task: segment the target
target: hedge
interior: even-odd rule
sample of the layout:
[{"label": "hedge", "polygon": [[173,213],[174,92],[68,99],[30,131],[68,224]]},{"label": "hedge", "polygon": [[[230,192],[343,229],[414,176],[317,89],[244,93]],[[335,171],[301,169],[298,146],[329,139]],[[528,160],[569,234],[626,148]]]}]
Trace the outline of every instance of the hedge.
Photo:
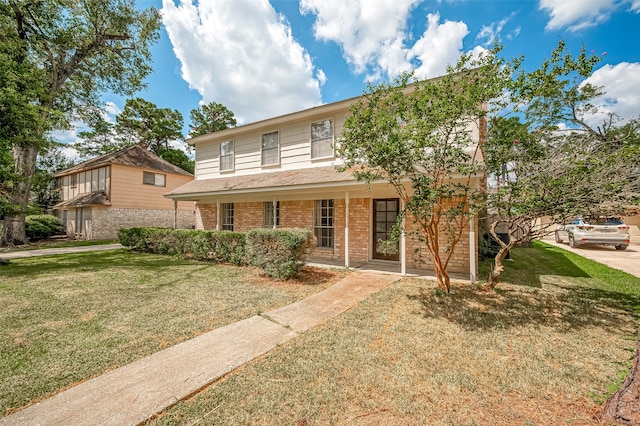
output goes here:
[{"label": "hedge", "polygon": [[222,263],[232,263],[238,265],[246,264],[246,258],[244,249],[246,234],[237,232],[223,231],[181,230],[162,228],[122,228],[117,232],[121,244],[139,252],[182,256],[189,259],[206,260]]},{"label": "hedge", "polygon": [[27,238],[32,241],[35,240],[45,239],[55,235],[60,235],[65,233],[65,228],[58,217],[51,215],[42,214],[38,215],[30,215],[25,217],[25,230]]},{"label": "hedge", "polygon": [[315,246],[315,238],[311,231],[299,229],[259,229],[246,233],[227,231],[180,230],[163,228],[123,228],[117,233],[121,244],[139,252],[182,256],[184,258],[242,265],[250,264],[262,268],[267,275],[282,279],[297,276],[311,251]]}]

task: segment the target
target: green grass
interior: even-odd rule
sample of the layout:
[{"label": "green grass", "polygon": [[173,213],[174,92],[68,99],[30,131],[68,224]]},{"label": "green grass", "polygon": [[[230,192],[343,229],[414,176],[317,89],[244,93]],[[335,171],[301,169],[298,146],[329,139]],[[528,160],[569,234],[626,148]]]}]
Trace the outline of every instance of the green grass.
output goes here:
[{"label": "green grass", "polygon": [[302,299],[326,287],[338,275],[334,272],[308,269],[300,280],[277,282],[263,277],[252,269],[182,260],[165,256],[138,254],[124,250],[15,259],[8,265],[0,266],[0,400],[0,416],[32,402],[52,395],[62,389],[204,332]]},{"label": "green grass", "polygon": [[364,301],[351,310],[232,373],[186,401],[182,401],[149,424],[281,425],[369,424],[490,425],[598,424],[595,418],[600,405],[627,371],[637,336],[640,279],[542,243],[536,243],[530,248],[515,249],[495,294],[482,292],[479,285],[455,283],[451,295],[442,294],[431,280],[404,279]]}]

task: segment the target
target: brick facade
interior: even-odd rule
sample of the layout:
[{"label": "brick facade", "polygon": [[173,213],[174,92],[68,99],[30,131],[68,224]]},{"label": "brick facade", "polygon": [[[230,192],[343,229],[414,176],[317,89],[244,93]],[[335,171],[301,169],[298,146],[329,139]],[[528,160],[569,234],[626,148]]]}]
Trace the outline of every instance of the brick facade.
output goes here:
[{"label": "brick facade", "polygon": [[[89,240],[105,240],[116,239],[119,228],[138,227],[153,227],[174,228],[174,210],[166,210],[93,207],[83,209],[83,225],[80,229],[73,223],[76,219],[75,210],[68,210],[67,215],[67,230],[79,229],[83,230],[82,236],[78,235],[77,237]],[[184,229],[193,228],[195,224],[194,211],[177,210],[177,228]],[[76,235],[68,235],[73,239]]]},{"label": "brick facade", "polygon": [[[351,198],[349,202],[349,263],[364,262],[371,260],[373,252],[373,235],[372,198]],[[293,201],[280,201],[280,228],[301,228],[313,230],[314,224],[314,200],[297,200]],[[345,252],[346,200],[337,197],[334,201],[334,248],[316,248],[313,253],[314,257],[343,262],[345,258]],[[244,232],[264,226],[264,202],[241,202],[234,204],[234,230]],[[407,268],[433,270],[431,260],[425,245],[421,243],[414,233],[416,228],[410,217],[406,222],[407,235],[406,242],[406,252]],[[466,227],[449,264],[448,271],[456,273],[469,273],[469,231]],[[216,230],[217,215],[216,204],[197,204],[195,217],[196,229]],[[441,244],[443,250],[447,250],[446,235],[441,231]]]}]

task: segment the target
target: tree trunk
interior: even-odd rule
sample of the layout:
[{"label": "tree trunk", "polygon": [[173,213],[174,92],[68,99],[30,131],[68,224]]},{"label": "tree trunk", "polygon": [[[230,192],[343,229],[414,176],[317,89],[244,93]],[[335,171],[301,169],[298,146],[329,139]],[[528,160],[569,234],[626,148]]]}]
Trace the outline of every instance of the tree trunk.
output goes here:
[{"label": "tree trunk", "polygon": [[621,387],[611,396],[604,406],[601,419],[604,424],[629,425],[640,425],[640,372],[638,364],[640,353],[640,337],[637,343],[633,362],[631,370]]},{"label": "tree trunk", "polygon": [[24,244],[28,244],[25,228],[25,214],[29,199],[31,181],[35,171],[38,150],[35,146],[29,145],[13,145],[12,152],[16,174],[19,178],[9,194],[9,199],[11,203],[17,205],[19,210],[17,214],[6,215],[3,225],[2,234],[0,237],[0,246],[11,246]]},{"label": "tree trunk", "polygon": [[509,252],[513,245],[509,244],[501,247],[494,259],[495,263],[493,268],[487,280],[487,283],[483,287],[484,290],[489,291],[494,291],[497,285],[499,276],[500,276],[504,269],[503,261]]}]

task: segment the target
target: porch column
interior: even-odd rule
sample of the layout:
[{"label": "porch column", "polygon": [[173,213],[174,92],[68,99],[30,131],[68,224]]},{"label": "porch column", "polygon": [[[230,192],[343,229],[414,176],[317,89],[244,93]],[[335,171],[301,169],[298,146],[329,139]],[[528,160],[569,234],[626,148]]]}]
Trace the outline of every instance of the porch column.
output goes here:
[{"label": "porch column", "polygon": [[276,229],[277,227],[277,201],[275,197],[274,197],[272,202],[273,210],[273,229]]},{"label": "porch column", "polygon": [[473,284],[476,280],[476,254],[475,231],[475,222],[474,217],[471,217],[469,224],[469,258],[470,276],[470,280]]},{"label": "porch column", "polygon": [[220,223],[221,215],[220,208],[220,204],[219,200],[216,200],[216,230],[220,230]]},{"label": "porch column", "polygon": [[[405,222],[405,218],[404,215],[401,224],[400,247],[400,257],[401,275],[406,277],[406,243]],[[400,210],[404,209],[404,204],[402,199],[400,199]]]},{"label": "porch column", "polygon": [[347,191],[345,194],[345,222],[344,235],[345,257],[345,266],[348,270],[349,266],[349,194]]},{"label": "porch column", "polygon": [[173,228],[176,229],[177,229],[177,218],[178,214],[177,212],[178,204],[177,200],[173,199],[174,204],[174,208],[173,223]]}]

